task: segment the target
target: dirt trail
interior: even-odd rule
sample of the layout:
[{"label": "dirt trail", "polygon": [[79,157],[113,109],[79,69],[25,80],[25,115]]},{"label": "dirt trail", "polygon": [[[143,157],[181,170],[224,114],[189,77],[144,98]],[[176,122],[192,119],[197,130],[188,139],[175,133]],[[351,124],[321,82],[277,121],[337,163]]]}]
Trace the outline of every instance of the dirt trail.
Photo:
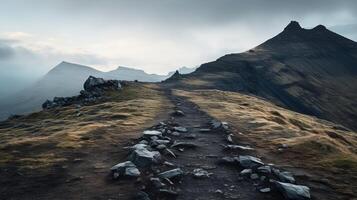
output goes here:
[{"label": "dirt trail", "polygon": [[281,195],[274,193],[262,194],[255,188],[254,183],[250,180],[239,178],[239,174],[240,170],[232,166],[222,165],[218,163],[219,159],[225,156],[237,155],[237,151],[233,154],[223,150],[222,144],[227,144],[226,135],[223,131],[212,129],[208,132],[201,132],[200,129],[209,129],[209,122],[213,119],[205,113],[199,110],[196,105],[180,97],[169,94],[169,97],[177,108],[185,113],[185,116],[175,118],[174,121],[180,125],[188,129],[188,133],[182,134],[195,134],[197,139],[188,139],[182,136],[178,137],[173,137],[173,139],[180,141],[193,142],[200,147],[193,149],[186,149],[182,152],[178,152],[178,158],[168,160],[182,168],[186,173],[191,172],[197,168],[202,168],[213,174],[208,178],[197,179],[190,175],[183,176],[182,183],[177,187],[181,190],[177,199],[193,200],[206,199],[252,199],[256,200],[263,199],[282,199]]}]

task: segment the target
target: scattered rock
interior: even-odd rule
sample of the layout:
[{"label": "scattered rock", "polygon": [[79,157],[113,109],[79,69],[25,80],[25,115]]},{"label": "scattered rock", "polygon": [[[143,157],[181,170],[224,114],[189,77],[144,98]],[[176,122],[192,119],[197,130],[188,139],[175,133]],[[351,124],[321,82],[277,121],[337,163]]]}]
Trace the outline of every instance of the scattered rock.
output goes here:
[{"label": "scattered rock", "polygon": [[162,136],[162,132],[155,130],[145,130],[143,133],[143,135],[147,137],[158,136]]},{"label": "scattered rock", "polygon": [[149,195],[146,193],[142,191],[138,192],[135,196],[135,200],[150,200]]},{"label": "scattered rock", "polygon": [[168,155],[173,156],[171,157],[176,158],[176,154],[175,156],[174,152],[167,148],[165,148],[165,154]]},{"label": "scattered rock", "polygon": [[233,144],[234,143],[232,138],[233,134],[229,134],[227,137],[227,140],[228,142]]},{"label": "scattered rock", "polygon": [[244,169],[240,172],[241,173],[239,174],[243,176],[252,174],[252,169]]},{"label": "scattered rock", "polygon": [[184,112],[180,110],[176,110],[171,114],[174,116],[185,116]]},{"label": "scattered rock", "polygon": [[167,166],[175,167],[175,164],[171,163],[172,162],[165,161],[163,164]]},{"label": "scattered rock", "polygon": [[204,133],[210,132],[212,130],[207,128],[203,128],[198,130],[201,132]]},{"label": "scattered rock", "polygon": [[294,178],[292,173],[290,172],[285,171],[283,172],[279,172],[281,171],[277,169],[273,169],[273,173],[278,177],[281,182],[295,183],[295,178]]},{"label": "scattered rock", "polygon": [[140,167],[146,167],[150,166],[155,163],[159,163],[161,156],[159,152],[157,151],[150,151],[145,148],[140,148],[133,151],[130,156],[130,160],[136,165]]},{"label": "scattered rock", "polygon": [[269,188],[262,188],[258,190],[262,193],[268,193],[272,190]]},{"label": "scattered rock", "polygon": [[179,127],[174,127],[174,129],[175,131],[185,133],[189,131],[184,127],[177,126]]},{"label": "scattered rock", "polygon": [[175,191],[168,189],[160,189],[159,192],[159,194],[165,196],[174,198],[174,197],[178,196],[178,193]]},{"label": "scattered rock", "polygon": [[137,177],[140,176],[140,171],[139,171],[134,163],[130,161],[125,161],[127,162],[120,163],[114,166],[110,169],[113,175],[113,178],[116,179],[120,177],[121,176]]},{"label": "scattered rock", "polygon": [[214,192],[218,194],[223,194],[223,191],[219,189],[218,189]]},{"label": "scattered rock", "polygon": [[175,168],[177,169],[173,169],[168,171],[163,172],[157,175],[161,178],[167,178],[169,179],[174,178],[178,178],[183,176],[184,174],[184,172],[179,168]]},{"label": "scattered rock", "polygon": [[176,131],[175,131],[171,133],[171,135],[176,136],[180,136],[180,133]]},{"label": "scattered rock", "polygon": [[224,146],[226,150],[253,150],[255,149],[248,146],[234,145],[227,145],[225,146]]},{"label": "scattered rock", "polygon": [[163,150],[167,148],[166,145],[162,144],[160,144],[155,147],[157,150]]},{"label": "scattered rock", "polygon": [[163,183],[162,183],[160,179],[158,178],[150,178],[150,181],[154,187],[158,189],[158,188],[162,188],[163,187],[167,185]]},{"label": "scattered rock", "polygon": [[259,175],[255,173],[254,173],[250,175],[250,177],[252,180],[256,180],[259,179]]},{"label": "scattered rock", "polygon": [[220,122],[216,120],[212,120],[211,123],[212,128],[216,129],[221,128],[225,129],[223,130],[227,130],[229,129],[228,124],[227,122]]},{"label": "scattered rock", "polygon": [[239,163],[239,158],[237,157],[231,157],[225,156],[227,157],[224,157],[220,159],[219,163],[224,164],[235,164]]},{"label": "scattered rock", "polygon": [[184,138],[187,139],[196,139],[197,135],[196,137],[196,134],[188,134],[190,135],[185,135]]},{"label": "scattered rock", "polygon": [[270,166],[265,165],[265,166],[258,167],[257,170],[258,172],[266,174],[270,174],[272,171]]},{"label": "scattered rock", "polygon": [[172,146],[171,144],[171,148],[197,148],[198,146],[197,144],[190,142],[175,142]]},{"label": "scattered rock", "polygon": [[276,181],[275,180],[275,184],[277,188],[283,195],[286,199],[291,200],[304,200],[311,199],[310,193],[310,189],[306,186],[299,185],[295,185],[290,183],[284,183]]},{"label": "scattered rock", "polygon": [[207,171],[200,168],[196,168],[198,169],[194,169],[192,173],[195,178],[209,178],[210,175],[212,175],[212,173],[210,173]]},{"label": "scattered rock", "polygon": [[246,168],[250,168],[250,169],[258,167],[264,165],[264,164],[261,160],[261,159],[251,156],[239,156],[239,163],[242,167]]}]

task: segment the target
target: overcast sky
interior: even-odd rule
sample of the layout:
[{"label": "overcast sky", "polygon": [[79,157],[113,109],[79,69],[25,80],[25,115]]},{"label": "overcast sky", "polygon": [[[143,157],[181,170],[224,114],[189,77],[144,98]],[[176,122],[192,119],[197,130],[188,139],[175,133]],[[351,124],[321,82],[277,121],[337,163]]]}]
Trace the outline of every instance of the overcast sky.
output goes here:
[{"label": "overcast sky", "polygon": [[92,66],[102,70],[108,70],[113,69],[120,65],[139,68],[151,73],[164,74],[181,66],[196,66],[215,59],[228,53],[245,51],[265,41],[278,33],[292,20],[298,20],[303,27],[312,27],[321,24],[331,27],[357,41],[356,27],[357,21],[357,0],[351,0],[245,0],[143,0],[139,1],[133,0],[122,1],[118,0],[0,0],[0,67],[1,73],[18,73],[22,76],[33,75],[44,73],[63,60]]}]

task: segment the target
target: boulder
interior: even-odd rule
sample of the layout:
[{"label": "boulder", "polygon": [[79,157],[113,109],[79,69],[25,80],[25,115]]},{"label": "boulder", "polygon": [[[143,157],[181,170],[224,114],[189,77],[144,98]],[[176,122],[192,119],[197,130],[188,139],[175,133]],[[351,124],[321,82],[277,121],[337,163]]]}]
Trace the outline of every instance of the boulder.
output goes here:
[{"label": "boulder", "polygon": [[118,80],[105,80],[102,78],[97,78],[92,76],[88,76],[90,77],[85,81],[84,86],[85,91],[92,92],[100,92],[104,90],[117,90],[122,87],[121,86]]},{"label": "boulder", "polygon": [[275,181],[275,184],[277,188],[283,195],[286,199],[291,200],[306,200],[311,199],[310,193],[310,189],[306,186],[300,185],[295,185],[290,183],[286,183]]}]

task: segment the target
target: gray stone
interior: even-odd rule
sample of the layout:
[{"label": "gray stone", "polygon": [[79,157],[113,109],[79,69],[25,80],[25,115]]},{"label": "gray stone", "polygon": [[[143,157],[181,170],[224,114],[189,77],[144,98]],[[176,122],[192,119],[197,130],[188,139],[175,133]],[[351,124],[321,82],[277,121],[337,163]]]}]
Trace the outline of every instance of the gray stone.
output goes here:
[{"label": "gray stone", "polygon": [[227,141],[230,143],[233,143],[233,139],[232,138],[233,134],[229,134],[227,137]]},{"label": "gray stone", "polygon": [[159,139],[155,141],[159,144],[163,144],[166,145],[170,143],[170,140],[163,140]]},{"label": "gray stone", "polygon": [[171,133],[171,135],[176,136],[180,136],[180,133],[176,131],[175,131]]},{"label": "gray stone", "polygon": [[255,149],[248,146],[236,145],[226,145],[225,148],[227,150],[253,150]]},{"label": "gray stone", "polygon": [[159,150],[163,150],[167,148],[166,145],[162,144],[160,144],[155,147],[155,148]]},{"label": "gray stone", "polygon": [[181,132],[184,133],[189,131],[184,127],[183,127],[177,126],[179,127],[174,127],[174,130],[178,132]]},{"label": "gray stone", "polygon": [[178,196],[178,193],[175,191],[168,189],[160,189],[159,191],[160,195],[168,196],[173,198],[174,197]]},{"label": "gray stone", "polygon": [[167,148],[165,148],[165,151],[164,151],[166,155],[169,155],[173,157],[174,158],[176,158],[176,154],[175,156],[174,152]]},{"label": "gray stone", "polygon": [[261,188],[259,191],[262,193],[268,193],[272,190],[269,188]]},{"label": "gray stone", "polygon": [[258,172],[266,174],[270,174],[271,172],[272,171],[270,166],[265,165],[265,166],[258,167],[257,170]]},{"label": "gray stone", "polygon": [[219,189],[218,189],[214,192],[218,194],[223,194],[223,191]]},{"label": "gray stone", "polygon": [[292,173],[290,172],[286,172],[288,171],[281,172],[281,171],[277,169],[273,169],[273,173],[278,177],[280,181],[285,182],[291,183],[295,183],[295,178],[294,178]]},{"label": "gray stone", "polygon": [[163,172],[157,175],[161,178],[166,178],[170,179],[171,178],[181,177],[185,174],[184,173],[180,168],[175,168],[177,169],[173,169],[168,171]]},{"label": "gray stone", "polygon": [[170,146],[173,148],[197,148],[198,146],[197,144],[190,142],[176,142],[172,145]]},{"label": "gray stone", "polygon": [[164,182],[163,184],[159,178],[150,178],[150,181],[155,188],[161,188],[167,185],[164,184]]},{"label": "gray stone", "polygon": [[250,169],[264,165],[264,164],[261,160],[261,159],[251,156],[239,156],[239,163],[242,167],[246,168],[250,168]]},{"label": "gray stone", "polygon": [[175,110],[173,114],[175,116],[184,116],[185,115],[183,111],[179,110]]},{"label": "gray stone", "polygon": [[234,164],[239,163],[239,158],[237,157],[231,157],[225,156],[227,157],[222,157],[220,161],[220,163],[225,164]]},{"label": "gray stone", "polygon": [[306,186],[300,185],[296,185],[289,183],[284,183],[276,181],[275,182],[277,188],[283,195],[286,199],[291,200],[304,200],[311,199],[310,193],[310,189]]},{"label": "gray stone", "polygon": [[240,173],[240,175],[244,175],[242,176],[246,175],[250,175],[252,173],[252,169],[243,169]]},{"label": "gray stone", "polygon": [[259,175],[255,173],[254,173],[250,175],[250,178],[253,180],[259,179]]},{"label": "gray stone", "polygon": [[113,178],[116,179],[120,177],[121,176],[125,176],[136,177],[140,176],[140,171],[139,171],[134,163],[130,161],[125,161],[127,162],[120,163],[114,166],[110,169],[113,174]]},{"label": "gray stone", "polygon": [[162,136],[162,133],[160,131],[154,130],[145,130],[143,133],[143,135],[148,137],[155,136]]},{"label": "gray stone", "polygon": [[139,143],[139,144],[143,144],[148,145],[149,143],[149,142],[145,140],[141,140]]},{"label": "gray stone", "polygon": [[135,200],[150,200],[149,195],[146,193],[142,191],[138,192],[135,196]]},{"label": "gray stone", "polygon": [[123,175],[127,176],[134,177],[139,177],[141,173],[140,172],[136,167],[129,167],[125,169],[125,174]]},{"label": "gray stone", "polygon": [[130,156],[130,160],[136,165],[140,167],[146,167],[150,166],[155,163],[159,163],[161,156],[159,152],[157,151],[150,151],[145,148],[140,148],[133,151]]},{"label": "gray stone", "polygon": [[196,168],[198,169],[194,169],[192,173],[195,178],[209,178],[210,175],[212,175],[212,173],[210,173],[207,171],[200,168]]},{"label": "gray stone", "polygon": [[210,130],[212,129],[203,128],[198,130],[201,132],[205,132],[204,133],[212,131]]}]

